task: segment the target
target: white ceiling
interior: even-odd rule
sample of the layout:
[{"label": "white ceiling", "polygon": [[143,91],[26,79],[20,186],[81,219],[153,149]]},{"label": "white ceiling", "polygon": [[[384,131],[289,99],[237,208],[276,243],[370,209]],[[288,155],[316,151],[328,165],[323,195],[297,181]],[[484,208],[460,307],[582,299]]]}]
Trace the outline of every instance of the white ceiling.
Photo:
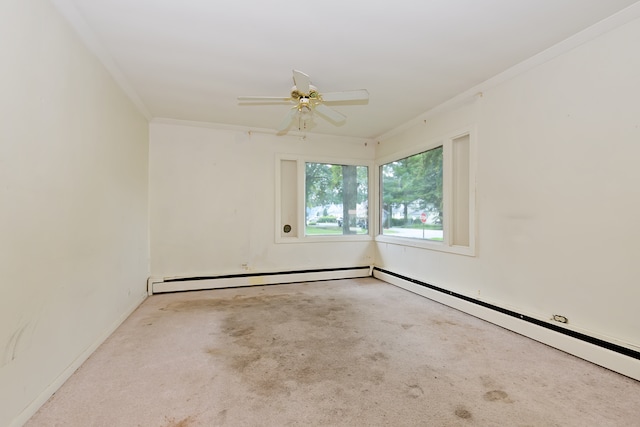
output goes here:
[{"label": "white ceiling", "polygon": [[241,95],[288,96],[292,84],[292,68],[310,74],[312,83],[322,92],[367,88],[371,98],[366,105],[342,105],[334,107],[348,117],[344,126],[334,126],[319,118],[313,132],[339,135],[374,138],[417,117],[442,103],[633,4],[636,0],[401,0],[394,1],[299,0],[51,0],[107,66],[121,85],[149,117],[217,123],[259,129],[275,129],[290,109],[287,105],[240,105],[236,98]]}]

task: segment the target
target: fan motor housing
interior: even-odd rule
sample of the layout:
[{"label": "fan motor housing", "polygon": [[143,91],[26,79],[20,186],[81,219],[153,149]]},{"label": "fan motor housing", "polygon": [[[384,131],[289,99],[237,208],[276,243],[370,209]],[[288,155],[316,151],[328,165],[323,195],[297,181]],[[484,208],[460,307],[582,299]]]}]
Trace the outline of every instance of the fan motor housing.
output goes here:
[{"label": "fan motor housing", "polygon": [[346,91],[319,93],[317,87],[311,84],[309,76],[301,71],[293,70],[293,76],[294,86],[292,86],[289,97],[250,96],[238,97],[238,101],[279,102],[294,103],[284,120],[278,129],[279,134],[286,133],[296,119],[298,122],[298,130],[305,130],[313,124],[313,117],[315,112],[335,125],[340,125],[345,121],[346,116],[326,105],[324,103],[338,102],[342,104],[351,101],[368,101],[369,95],[365,89]]},{"label": "fan motor housing", "polygon": [[309,93],[304,93],[299,91],[296,86],[293,86],[291,90],[291,98],[295,100],[299,100],[301,98],[319,99],[320,97],[316,87],[312,85],[309,85]]}]

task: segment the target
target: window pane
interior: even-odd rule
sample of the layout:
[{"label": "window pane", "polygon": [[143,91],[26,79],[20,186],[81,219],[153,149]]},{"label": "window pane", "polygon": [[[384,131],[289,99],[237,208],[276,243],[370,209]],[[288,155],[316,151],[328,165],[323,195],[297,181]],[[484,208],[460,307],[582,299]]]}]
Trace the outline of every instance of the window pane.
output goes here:
[{"label": "window pane", "polygon": [[443,237],[443,164],[442,159],[443,147],[442,146],[386,164],[381,166],[382,206],[381,218],[382,234],[392,236],[442,241]]},{"label": "window pane", "polygon": [[368,234],[368,170],[367,166],[340,165],[321,163],[306,163],[305,192],[305,235],[333,235]]}]

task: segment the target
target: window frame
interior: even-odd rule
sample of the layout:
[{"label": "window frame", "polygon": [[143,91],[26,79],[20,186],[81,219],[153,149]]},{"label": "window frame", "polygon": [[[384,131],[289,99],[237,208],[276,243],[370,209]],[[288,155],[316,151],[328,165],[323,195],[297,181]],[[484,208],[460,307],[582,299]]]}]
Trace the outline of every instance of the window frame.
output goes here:
[{"label": "window frame", "polygon": [[[446,135],[395,153],[376,160],[375,179],[377,186],[376,197],[376,233],[375,240],[379,242],[471,256],[475,256],[476,250],[476,224],[475,201],[475,166],[476,162],[475,135],[475,128],[466,128]],[[438,241],[406,237],[386,235],[382,233],[382,210],[383,190],[381,169],[383,165],[409,157],[438,147],[443,146],[443,241]],[[469,136],[469,168],[468,172],[469,186],[468,214],[469,246],[464,246],[452,244],[452,231],[453,213],[452,209],[453,191],[453,144],[455,140]]]},{"label": "window frame", "polygon": [[[373,184],[375,177],[375,161],[349,158],[341,158],[322,156],[300,156],[276,155],[276,194],[275,237],[276,243],[315,243],[372,241],[374,237],[374,211],[376,206],[374,194],[376,190]],[[367,167],[367,219],[369,226],[367,232],[362,234],[334,235],[305,235],[306,225],[306,163],[317,163],[337,165],[349,165]],[[296,179],[297,183],[297,198],[296,207],[298,236],[283,237],[280,232],[282,214],[281,209],[282,194],[280,190],[281,186],[281,175],[280,164],[282,160],[297,161]]]}]

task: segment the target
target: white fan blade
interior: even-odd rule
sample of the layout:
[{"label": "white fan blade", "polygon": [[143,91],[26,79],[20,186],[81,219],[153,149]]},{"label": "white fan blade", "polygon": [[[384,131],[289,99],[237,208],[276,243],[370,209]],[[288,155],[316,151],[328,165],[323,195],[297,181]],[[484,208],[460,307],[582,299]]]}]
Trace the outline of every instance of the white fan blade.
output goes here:
[{"label": "white fan blade", "polygon": [[277,129],[278,132],[282,132],[288,129],[292,122],[295,116],[297,115],[298,111],[297,107],[293,107],[286,116],[285,118]]},{"label": "white fan blade", "polygon": [[369,99],[369,92],[365,89],[359,89],[361,90],[356,90],[336,92],[321,93],[322,100],[326,102],[347,101],[364,101]]},{"label": "white fan blade", "polygon": [[323,104],[319,104],[315,106],[315,111],[329,119],[337,124],[344,122],[347,118],[343,114]]},{"label": "white fan blade", "polygon": [[294,83],[299,93],[309,94],[310,78],[307,74],[297,70],[293,70],[293,75]]},{"label": "white fan blade", "polygon": [[263,96],[239,96],[238,99],[240,101],[262,101],[266,102],[271,101],[279,101],[286,102],[291,101],[293,100],[289,97],[283,97]]}]

